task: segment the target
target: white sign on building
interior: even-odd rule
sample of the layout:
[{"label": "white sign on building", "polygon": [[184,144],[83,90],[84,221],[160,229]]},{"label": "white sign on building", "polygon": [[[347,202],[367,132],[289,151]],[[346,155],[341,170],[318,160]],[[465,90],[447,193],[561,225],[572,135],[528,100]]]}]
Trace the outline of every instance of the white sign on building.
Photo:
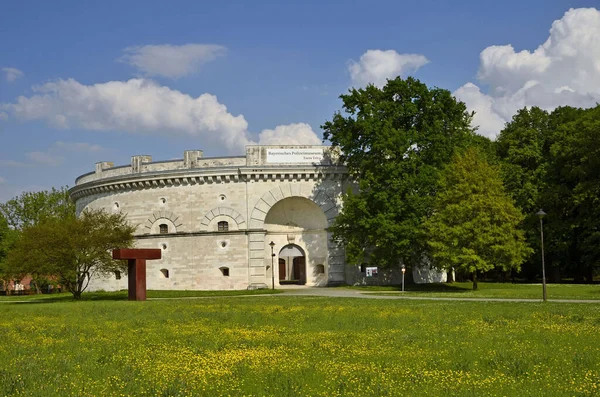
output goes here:
[{"label": "white sign on building", "polygon": [[270,148],[267,151],[267,155],[266,162],[269,163],[303,164],[310,164],[319,163],[323,160],[324,156],[323,148],[306,148],[294,149]]}]

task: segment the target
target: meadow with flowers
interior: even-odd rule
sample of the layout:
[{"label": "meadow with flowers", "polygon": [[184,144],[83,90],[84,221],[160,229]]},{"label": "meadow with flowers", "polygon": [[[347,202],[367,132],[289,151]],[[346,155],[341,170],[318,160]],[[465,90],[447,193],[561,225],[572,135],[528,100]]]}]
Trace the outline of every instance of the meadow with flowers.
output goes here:
[{"label": "meadow with flowers", "polygon": [[579,303],[525,303],[400,301],[270,295],[247,297],[225,297],[137,302],[121,301],[65,301],[42,303],[0,303],[0,394],[36,396],[398,396],[444,395],[451,396],[592,396],[600,393],[600,305]]}]

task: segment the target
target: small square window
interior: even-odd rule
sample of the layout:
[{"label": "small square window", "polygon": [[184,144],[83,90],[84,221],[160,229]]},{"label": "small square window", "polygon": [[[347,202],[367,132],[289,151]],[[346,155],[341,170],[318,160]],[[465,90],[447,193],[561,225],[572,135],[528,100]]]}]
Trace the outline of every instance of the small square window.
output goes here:
[{"label": "small square window", "polygon": [[167,234],[169,233],[169,229],[167,224],[163,224],[159,225],[159,233],[162,234]]},{"label": "small square window", "polygon": [[222,222],[218,222],[218,231],[228,231],[228,222],[224,221],[220,221]]}]

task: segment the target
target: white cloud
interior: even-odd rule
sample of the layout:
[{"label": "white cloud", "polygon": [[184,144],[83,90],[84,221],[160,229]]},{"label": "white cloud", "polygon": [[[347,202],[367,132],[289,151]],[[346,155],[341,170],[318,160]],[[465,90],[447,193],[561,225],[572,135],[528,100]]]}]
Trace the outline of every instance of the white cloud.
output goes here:
[{"label": "white cloud", "polygon": [[120,60],[133,66],[147,76],[162,76],[172,78],[179,78],[188,75],[197,71],[201,65],[211,61],[226,53],[226,48],[220,45],[206,44],[187,44],[178,46],[166,44],[164,45],[152,45],[129,47],[124,50],[124,54]]},{"label": "white cloud", "polygon": [[[0,104],[0,108],[23,120],[43,120],[58,128],[82,128],[87,130],[104,131],[112,130],[143,134],[149,133],[170,136],[175,134],[191,136],[207,144],[212,143],[232,153],[240,153],[246,145],[253,143],[248,130],[248,124],[243,115],[234,116],[227,111],[227,107],[219,102],[216,96],[205,93],[196,98],[145,79],[133,79],[124,82],[114,81],[92,85],[84,85],[72,79],[52,82],[34,88],[35,94],[29,97],[21,96],[13,104]],[[283,144],[287,142],[307,144],[320,140],[306,124],[293,124],[289,126],[280,126],[272,130],[266,130],[259,135],[270,141],[277,139]]]},{"label": "white cloud", "polygon": [[6,81],[11,82],[13,82],[24,75],[24,73],[18,69],[10,67],[5,67],[1,69],[0,70],[5,73],[5,77]]},{"label": "white cloud", "polygon": [[13,160],[0,160],[0,167],[15,167],[17,168],[22,167],[26,167],[29,165],[26,163]]},{"label": "white cloud", "polygon": [[501,131],[504,122],[510,121],[517,110],[526,106],[538,106],[549,111],[559,106],[590,107],[600,101],[600,21],[600,11],[593,8],[570,10],[559,20],[553,22],[548,39],[532,52],[525,50],[518,52],[510,45],[488,47],[481,52],[478,79],[481,84],[488,86],[488,93],[482,93],[479,87],[469,82],[454,92],[455,96],[466,103],[469,109],[477,112],[473,123],[480,126],[479,133],[493,138]]},{"label": "white cloud", "polygon": [[33,151],[35,152],[26,153],[26,156],[31,162],[43,165],[52,166],[58,166],[64,162],[64,157],[45,152]]},{"label": "white cloud", "polygon": [[413,73],[430,61],[422,54],[399,54],[393,50],[381,51],[383,50],[368,50],[361,56],[359,62],[351,61],[348,69],[352,80],[352,84],[358,86],[364,86],[371,83],[379,87],[385,86],[387,79],[392,79],[409,73]]},{"label": "white cloud", "polygon": [[494,100],[489,96],[481,92],[478,86],[472,83],[466,83],[452,94],[465,103],[470,111],[476,111],[472,123],[473,126],[479,126],[477,132],[482,135],[492,138],[503,128],[506,121],[493,110]]},{"label": "white cloud", "polygon": [[54,167],[62,164],[65,160],[64,154],[67,152],[77,152],[82,153],[97,152],[104,149],[99,145],[87,143],[75,142],[67,142],[57,141],[45,151],[34,151],[25,153],[26,161],[4,160],[0,160],[0,167],[10,167],[17,168],[37,166],[41,165]]},{"label": "white cloud", "polygon": [[156,133],[169,136],[176,134],[193,136],[219,143],[231,151],[242,148],[249,142],[247,135],[247,122],[243,116],[234,116],[227,112],[226,106],[220,103],[214,95],[203,94],[196,98],[180,92],[144,79],[133,79],[124,82],[114,81],[92,85],[84,85],[72,79],[47,83],[34,89],[36,94],[30,97],[19,96],[16,103],[1,105],[5,110],[21,119],[28,120],[44,120],[55,127],[64,128],[74,127],[97,131],[114,130],[136,133]]},{"label": "white cloud", "polygon": [[320,145],[322,142],[312,129],[311,126],[305,123],[293,123],[295,124],[284,125],[280,125],[272,129],[266,129],[261,132],[259,136],[259,143],[263,145]]},{"label": "white cloud", "polygon": [[87,143],[77,142],[66,142],[58,141],[54,143],[54,148],[61,149],[66,151],[83,152],[97,152],[103,150],[103,149],[100,145]]}]

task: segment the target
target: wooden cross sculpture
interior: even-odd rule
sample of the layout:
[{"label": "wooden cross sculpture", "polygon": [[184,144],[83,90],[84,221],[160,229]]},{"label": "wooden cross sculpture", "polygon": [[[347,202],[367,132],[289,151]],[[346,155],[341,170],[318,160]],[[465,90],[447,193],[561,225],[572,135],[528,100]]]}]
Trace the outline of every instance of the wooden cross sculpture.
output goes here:
[{"label": "wooden cross sculpture", "polygon": [[113,259],[128,260],[128,300],[142,301],[146,300],[146,260],[161,259],[161,249],[114,249],[112,254]]}]

